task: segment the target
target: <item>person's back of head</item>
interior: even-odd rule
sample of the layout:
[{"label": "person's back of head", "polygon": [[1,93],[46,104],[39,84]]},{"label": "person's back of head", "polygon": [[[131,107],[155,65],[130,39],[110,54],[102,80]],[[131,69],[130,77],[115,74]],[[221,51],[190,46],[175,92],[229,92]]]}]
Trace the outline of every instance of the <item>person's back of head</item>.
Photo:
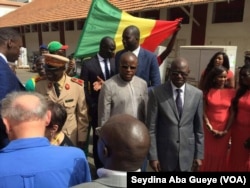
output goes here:
[{"label": "person's back of head", "polygon": [[139,169],[142,165],[145,158],[147,156],[150,145],[150,139],[148,131],[146,125],[137,119],[130,115],[124,114],[118,114],[120,115],[115,115],[110,118],[104,125],[101,129],[100,132],[98,144],[98,153],[100,158],[104,165],[104,168],[112,170],[121,171],[135,171]]},{"label": "person's back of head", "polygon": [[67,118],[67,112],[65,108],[60,104],[52,101],[48,101],[48,108],[51,112],[51,120],[48,126],[49,127],[54,126],[52,125],[56,125],[58,126],[57,131],[58,132],[60,132],[62,129]]},{"label": "person's back of head", "polygon": [[8,94],[1,102],[1,114],[4,123],[6,127],[7,133],[10,140],[22,138],[39,137],[44,137],[45,128],[48,124],[50,120],[50,115],[45,97],[38,93],[34,92],[22,92],[13,92]]}]

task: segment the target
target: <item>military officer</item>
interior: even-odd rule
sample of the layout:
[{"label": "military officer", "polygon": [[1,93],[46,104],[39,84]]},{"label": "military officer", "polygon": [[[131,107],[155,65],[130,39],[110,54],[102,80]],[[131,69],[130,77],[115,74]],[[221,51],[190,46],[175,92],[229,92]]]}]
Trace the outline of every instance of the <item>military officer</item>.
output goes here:
[{"label": "military officer", "polygon": [[66,108],[67,114],[67,119],[63,127],[63,132],[70,138],[74,145],[83,149],[86,143],[87,139],[88,125],[88,121],[87,108],[83,86],[83,80],[76,78],[69,77],[65,72],[66,67],[65,65],[69,62],[68,58],[59,55],[51,54],[44,54],[45,60],[45,65],[46,77],[43,79],[37,81],[36,84],[35,91],[40,93],[47,97],[47,99],[61,104]]}]

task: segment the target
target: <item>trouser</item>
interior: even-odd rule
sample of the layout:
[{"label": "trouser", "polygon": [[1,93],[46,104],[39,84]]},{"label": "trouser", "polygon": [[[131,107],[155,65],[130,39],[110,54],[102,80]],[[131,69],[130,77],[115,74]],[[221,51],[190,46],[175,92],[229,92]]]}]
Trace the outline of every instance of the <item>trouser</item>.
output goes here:
[{"label": "trouser", "polygon": [[93,137],[92,135],[93,141],[93,156],[94,162],[96,169],[104,167],[103,166],[103,165],[101,161],[100,160],[98,153],[98,149],[97,144],[98,146],[98,141],[99,137],[96,134],[96,130],[95,130],[97,126],[97,122],[95,123],[96,122],[91,122],[91,126],[93,130]]}]

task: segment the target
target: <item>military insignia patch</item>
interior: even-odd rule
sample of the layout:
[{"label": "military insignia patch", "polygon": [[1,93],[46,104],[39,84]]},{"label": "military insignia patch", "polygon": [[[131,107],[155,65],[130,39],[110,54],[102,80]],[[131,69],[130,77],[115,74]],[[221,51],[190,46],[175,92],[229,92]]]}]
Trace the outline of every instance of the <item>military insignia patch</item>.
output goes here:
[{"label": "military insignia patch", "polygon": [[76,78],[72,77],[74,78],[71,78],[72,81],[80,85],[81,86],[83,86],[84,81],[80,79]]},{"label": "military insignia patch", "polygon": [[52,83],[50,81],[48,84],[48,88],[51,89],[52,87]]},{"label": "military insignia patch", "polygon": [[65,89],[68,90],[70,89],[70,85],[66,83],[65,85]]}]

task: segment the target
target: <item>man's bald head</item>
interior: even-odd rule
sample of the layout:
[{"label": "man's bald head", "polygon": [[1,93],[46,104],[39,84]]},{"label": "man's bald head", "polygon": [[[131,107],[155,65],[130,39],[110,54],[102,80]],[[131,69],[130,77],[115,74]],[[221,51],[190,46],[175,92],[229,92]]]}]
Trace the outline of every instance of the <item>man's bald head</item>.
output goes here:
[{"label": "man's bald head", "polygon": [[38,93],[34,92],[12,92],[5,97],[1,102],[1,115],[6,126],[7,131],[10,139],[23,138],[27,137],[42,136],[44,135],[45,127],[49,123],[50,119],[50,112],[48,111],[47,102],[44,96]]},{"label": "man's bald head", "polygon": [[120,114],[111,117],[104,125],[101,129],[100,134],[100,139],[98,145],[98,150],[100,158],[103,163],[105,168],[113,170],[124,171],[134,171],[138,169],[142,166],[144,160],[148,152],[150,144],[150,139],[149,135],[148,130],[144,123],[143,123],[132,116],[125,114]]}]

